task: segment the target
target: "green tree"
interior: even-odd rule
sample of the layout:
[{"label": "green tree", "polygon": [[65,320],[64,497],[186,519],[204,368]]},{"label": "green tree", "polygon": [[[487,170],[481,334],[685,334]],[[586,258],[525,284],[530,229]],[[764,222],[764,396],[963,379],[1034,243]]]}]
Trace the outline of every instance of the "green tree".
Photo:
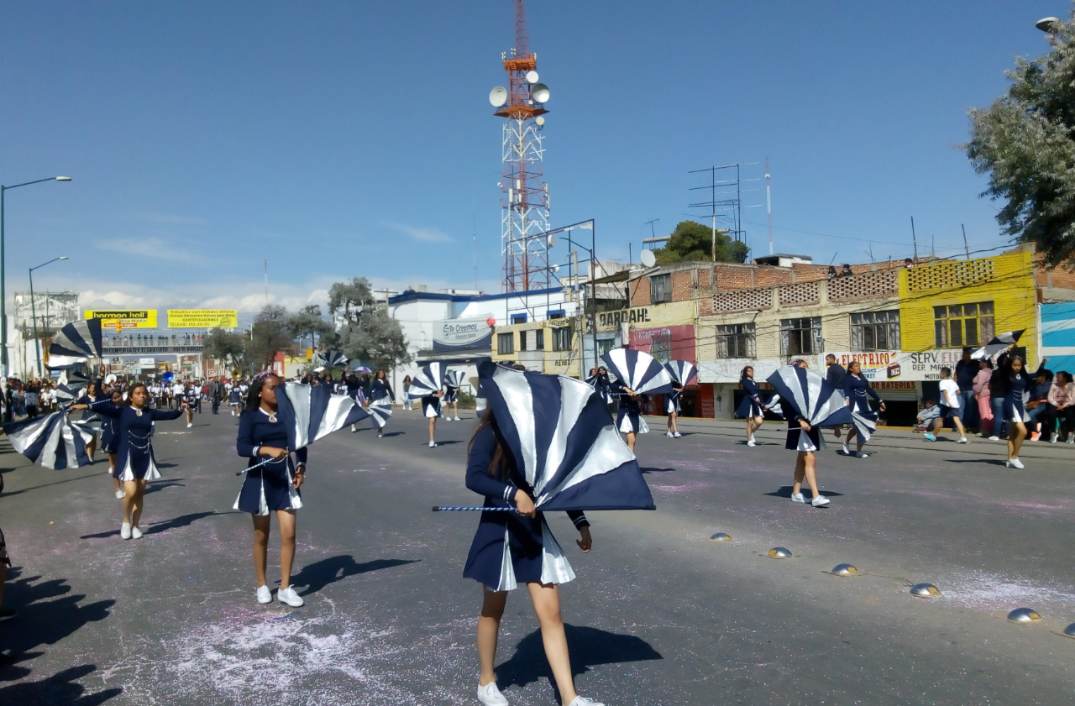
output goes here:
[{"label": "green tree", "polygon": [[334,316],[340,316],[345,322],[342,328],[334,333],[338,346],[350,360],[363,362],[375,368],[391,368],[411,361],[406,341],[398,322],[390,317],[385,307],[378,305],[374,297],[372,288],[365,278],[357,277],[348,282],[333,283],[329,291],[329,311]]},{"label": "green tree", "polygon": [[971,139],[965,149],[977,172],[989,174],[989,186],[983,194],[1005,203],[996,216],[1004,233],[1023,242],[1033,243],[1051,266],[1072,261],[1075,256],[1075,14],[1073,10],[1072,20],[1055,24],[1050,37],[1052,48],[1046,55],[1035,60],[1017,59],[1015,68],[1007,73],[1011,83],[1007,94],[985,109],[971,111]]},{"label": "green tree", "polygon": [[276,353],[281,352],[290,353],[294,348],[294,340],[288,329],[288,312],[284,307],[275,305],[266,305],[255,317],[251,333],[251,338],[248,344],[249,364],[260,370],[270,366]]},{"label": "green tree", "polygon": [[333,330],[332,325],[323,319],[319,305],[307,305],[297,312],[290,315],[287,320],[287,328],[290,335],[299,340],[301,345],[308,338],[311,349],[317,347],[317,341]]},{"label": "green tree", "polygon": [[207,334],[204,340],[204,351],[209,357],[222,362],[231,369],[237,368],[244,372],[250,372],[247,357],[247,349],[248,337],[242,333],[226,331],[219,328],[215,328]]},{"label": "green tree", "polygon": [[[654,251],[657,261],[661,265],[692,261],[712,261],[712,227],[695,221],[686,220],[678,223],[665,247]],[[741,263],[745,261],[748,254],[746,243],[738,242],[728,236],[726,231],[718,229],[716,235],[716,260],[720,262],[732,262]]]}]

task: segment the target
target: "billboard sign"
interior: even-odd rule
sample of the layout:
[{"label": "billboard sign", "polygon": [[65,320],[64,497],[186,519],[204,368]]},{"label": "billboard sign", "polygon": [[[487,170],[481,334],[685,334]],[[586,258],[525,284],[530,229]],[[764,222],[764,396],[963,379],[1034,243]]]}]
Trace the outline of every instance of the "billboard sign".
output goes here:
[{"label": "billboard sign", "polygon": [[97,319],[101,320],[103,328],[112,328],[116,330],[135,329],[157,329],[157,309],[139,310],[124,310],[98,309],[96,310],[83,310],[83,320],[90,320]]},{"label": "billboard sign", "polygon": [[437,353],[464,352],[469,351],[482,351],[488,353],[491,349],[493,330],[483,317],[473,319],[453,319],[440,321],[434,324],[433,339],[433,351]]},{"label": "billboard sign", "polygon": [[168,328],[175,329],[211,329],[215,328],[234,329],[238,327],[238,311],[231,309],[168,309],[167,314]]}]

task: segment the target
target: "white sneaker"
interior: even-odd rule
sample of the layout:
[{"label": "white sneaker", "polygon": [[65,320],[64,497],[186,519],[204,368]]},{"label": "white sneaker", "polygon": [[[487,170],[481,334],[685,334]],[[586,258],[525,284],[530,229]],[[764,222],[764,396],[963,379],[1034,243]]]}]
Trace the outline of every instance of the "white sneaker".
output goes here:
[{"label": "white sneaker", "polygon": [[682,434],[680,432],[676,431],[675,433],[674,431],[674,438],[681,438]]},{"label": "white sneaker", "polygon": [[567,706],[605,706],[605,704],[598,702],[592,700],[588,698],[580,696],[576,696],[576,698]]},{"label": "white sneaker", "polygon": [[850,456],[851,452],[848,447],[846,443],[845,442],[842,446],[842,454],[846,456]]},{"label": "white sneaker", "polygon": [[869,458],[870,454],[864,451],[860,451],[856,454],[858,458],[862,459]]},{"label": "white sneaker", "polygon": [[792,493],[791,498],[792,502],[799,503],[805,503],[804,495],[800,492],[801,493]]},{"label": "white sneaker", "polygon": [[457,422],[462,421],[457,415],[453,420]]},{"label": "white sneaker", "polygon": [[666,433],[666,437],[669,438],[675,438],[673,432],[669,431],[667,432]]},{"label": "white sneaker", "polygon": [[139,539],[143,537],[143,533],[138,526],[132,526],[131,529],[131,539]]},{"label": "white sneaker", "polygon": [[1056,444],[1058,440],[1058,435],[1054,433],[1054,434],[1051,435],[1050,439],[1050,443],[1052,444]]},{"label": "white sneaker", "polygon": [[132,534],[131,525],[125,522],[121,524],[120,535],[122,539],[127,540],[131,538]]},{"label": "white sneaker", "polygon": [[188,423],[186,426],[187,429],[189,429],[193,427],[193,425],[192,423]]},{"label": "white sneaker", "polygon": [[748,441],[756,443],[756,440],[754,434],[751,434]]},{"label": "white sneaker", "polygon": [[277,596],[280,601],[292,607],[300,607],[304,605],[304,601],[297,593],[292,586],[290,586],[279,589]]},{"label": "white sneaker", "polygon": [[479,685],[477,692],[477,696],[480,703],[484,706],[508,706],[509,702],[503,695],[498,688],[494,681],[483,686]]},{"label": "white sneaker", "polygon": [[992,435],[988,437],[988,440],[993,441],[998,441],[1001,439],[996,435]]},{"label": "white sneaker", "polygon": [[125,496],[125,491],[122,489],[117,489],[115,492],[115,498],[119,500],[122,500]]},{"label": "white sneaker", "polygon": [[962,436],[958,439],[957,443],[962,444],[966,444],[969,442],[968,441],[967,437],[963,436]]},{"label": "white sneaker", "polygon": [[1022,471],[1025,467],[1019,459],[1018,457],[1010,459],[1006,462],[1006,468],[1014,468]]},{"label": "white sneaker", "polygon": [[430,441],[428,444],[429,448],[432,448],[437,447],[437,443],[434,441]]},{"label": "white sneaker", "polygon": [[747,441],[746,445],[749,447],[755,447],[756,445],[756,441],[755,443],[754,439],[751,439]]},{"label": "white sneaker", "polygon": [[272,602],[272,594],[268,586],[262,585],[256,589],[256,599],[259,604],[268,604]]},{"label": "white sneaker", "polygon": [[830,504],[830,500],[826,497],[822,495],[817,495],[812,499],[811,504],[814,508],[826,506]]}]

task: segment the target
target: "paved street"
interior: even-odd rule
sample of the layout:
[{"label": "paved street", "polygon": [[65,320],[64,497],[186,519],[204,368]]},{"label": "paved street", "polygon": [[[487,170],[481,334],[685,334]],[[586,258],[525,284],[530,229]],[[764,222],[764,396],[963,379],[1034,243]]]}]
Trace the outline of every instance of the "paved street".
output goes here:
[{"label": "paved street", "polygon": [[[926,443],[908,431],[880,431],[869,460],[839,457],[831,445],[820,455],[819,472],[832,506],[822,510],[788,501],[793,454],[784,450],[782,426],[767,423],[754,450],[743,446],[739,423],[685,422],[683,439],[643,435],[638,453],[658,506],[656,513],[593,513],[594,551],[579,553],[567,517],[549,518],[580,577],[562,592],[579,692],[613,704],[1063,704],[1075,700],[1075,642],[1061,633],[1075,618],[1075,573],[1070,552],[1075,448],[1028,443],[1023,473],[1004,470],[1001,442]],[[118,509],[102,464],[65,473],[43,470],[8,452],[0,458],[7,490],[0,498],[0,519],[16,569],[9,581],[7,603],[20,613],[0,626],[0,704],[471,704],[478,674],[472,634],[481,590],[460,574],[477,518],[470,514],[432,514],[431,504],[479,502],[462,484],[466,441],[474,420],[442,425],[442,447],[428,450],[417,414],[397,411],[383,440],[370,431],[338,433],[314,445],[300,519],[296,583],[308,603],[300,609],[255,604],[248,517],[231,511],[243,462],[234,453],[235,419],[202,414],[189,434],[179,422],[159,423],[155,442],[165,479],[153,485],[143,523],[150,531],[140,542],[118,539]],[[509,601],[498,659],[499,684],[513,704],[556,704],[536,625],[523,591]],[[1009,609],[1031,606],[1044,616],[1039,624],[1017,625],[1004,620]],[[909,585],[932,581],[944,594],[931,601],[910,596]],[[839,562],[853,562],[863,575],[841,579],[826,572]],[[790,559],[770,560],[765,552],[776,544],[793,550]],[[730,544],[709,541],[716,530],[732,534]],[[276,538],[272,538],[269,576],[275,576]]]}]

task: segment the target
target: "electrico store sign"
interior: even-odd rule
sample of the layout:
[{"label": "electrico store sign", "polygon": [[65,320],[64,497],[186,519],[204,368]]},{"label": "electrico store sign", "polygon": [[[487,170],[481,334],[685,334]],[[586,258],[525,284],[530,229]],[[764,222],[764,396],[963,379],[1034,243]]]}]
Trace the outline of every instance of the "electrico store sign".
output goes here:
[{"label": "electrico store sign", "polygon": [[83,316],[84,320],[100,320],[103,328],[112,328],[116,330],[135,329],[155,329],[158,325],[157,309],[149,309],[147,310],[83,310]]}]

